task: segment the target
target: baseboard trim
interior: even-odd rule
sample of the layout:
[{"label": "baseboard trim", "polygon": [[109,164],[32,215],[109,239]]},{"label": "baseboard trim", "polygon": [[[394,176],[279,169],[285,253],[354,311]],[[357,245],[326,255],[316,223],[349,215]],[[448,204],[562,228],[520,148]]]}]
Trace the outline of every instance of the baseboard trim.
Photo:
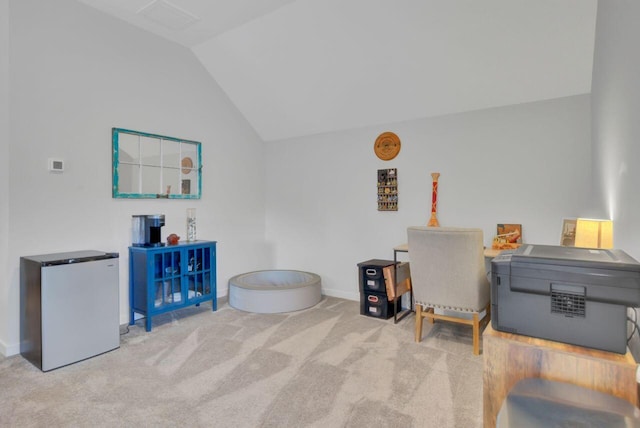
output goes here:
[{"label": "baseboard trim", "polygon": [[10,357],[14,355],[16,355],[20,353],[20,344],[18,343],[10,345],[8,345],[0,339],[0,354],[5,357]]},{"label": "baseboard trim", "polygon": [[322,294],[332,297],[336,297],[354,301],[359,301],[360,297],[359,293],[347,292],[340,290],[332,289],[328,289],[323,287],[322,290]]}]

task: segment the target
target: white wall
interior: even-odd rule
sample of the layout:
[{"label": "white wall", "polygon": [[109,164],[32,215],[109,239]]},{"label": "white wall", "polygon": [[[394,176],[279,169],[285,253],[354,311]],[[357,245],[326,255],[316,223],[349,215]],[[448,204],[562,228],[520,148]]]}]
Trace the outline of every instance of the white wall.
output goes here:
[{"label": "white wall", "polygon": [[4,352],[2,338],[6,338],[8,334],[9,292],[8,283],[9,279],[8,258],[8,229],[9,207],[9,79],[9,0],[0,0],[0,238],[0,275],[0,353]]},{"label": "white wall", "polygon": [[[8,157],[2,156],[11,166],[9,176],[9,221],[1,210],[3,240],[8,246],[8,260],[4,265],[0,248],[0,267],[9,276],[0,285],[3,318],[0,322],[0,351],[6,354],[18,353],[19,331],[19,256],[86,249],[120,252],[120,322],[128,322],[128,248],[132,214],[163,213],[167,217],[162,239],[172,232],[185,237],[186,207],[197,208],[198,239],[218,240],[218,295],[226,295],[227,279],[235,274],[268,266],[269,259],[264,242],[265,195],[264,180],[263,143],[188,49],[137,29],[72,0],[45,2],[37,0],[10,0],[10,18],[11,23],[10,102],[11,124]],[[202,199],[197,201],[159,200],[115,200],[111,198],[111,127],[121,127],[194,140],[202,142],[203,166]],[[64,158],[66,170],[62,175],[47,172],[48,157]],[[6,50],[6,36],[0,36],[0,54]],[[5,80],[6,71],[0,71],[0,91]],[[7,151],[4,141],[0,148],[2,155]],[[0,121],[0,136],[5,133]],[[6,193],[6,187],[0,187],[0,193]]]},{"label": "white wall", "polygon": [[[425,225],[429,218],[431,195],[431,172],[440,172],[438,207],[438,218],[442,226],[481,227],[484,231],[485,245],[490,245],[497,223],[522,223],[525,243],[558,244],[562,218],[583,215],[590,190],[590,95],[583,95],[446,116],[275,142],[267,144],[267,240],[274,248],[276,267],[308,270],[322,275],[324,293],[359,300],[356,263],[374,258],[393,259],[392,247],[406,241],[406,226]],[[399,212],[378,212],[376,202],[376,169],[398,167]],[[394,131],[402,141],[401,151],[395,159],[385,162],[374,156],[373,145],[376,138],[383,131]]]},{"label": "white wall", "polygon": [[640,170],[637,165],[640,160],[640,51],[637,46],[640,35],[640,2],[616,0],[598,2],[598,8],[592,89],[593,105],[593,178],[599,204],[602,208],[602,214],[614,220],[614,243],[616,247],[623,249],[640,261],[640,193],[637,188],[640,181]]}]

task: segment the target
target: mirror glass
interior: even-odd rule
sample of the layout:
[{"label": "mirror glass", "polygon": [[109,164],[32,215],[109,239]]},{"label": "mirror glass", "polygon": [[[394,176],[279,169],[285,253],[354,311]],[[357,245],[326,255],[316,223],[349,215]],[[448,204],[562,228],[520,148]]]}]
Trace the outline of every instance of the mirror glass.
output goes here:
[{"label": "mirror glass", "polygon": [[182,199],[199,199],[201,195],[201,143],[182,139],[117,128],[112,128],[113,157],[113,198],[159,198]]}]

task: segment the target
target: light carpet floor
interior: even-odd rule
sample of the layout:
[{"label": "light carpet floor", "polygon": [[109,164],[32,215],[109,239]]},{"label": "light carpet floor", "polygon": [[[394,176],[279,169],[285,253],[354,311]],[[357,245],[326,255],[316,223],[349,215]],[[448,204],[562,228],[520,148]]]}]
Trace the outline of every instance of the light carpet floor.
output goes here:
[{"label": "light carpet floor", "polygon": [[257,314],[238,311],[222,302],[216,312],[204,305],[153,318],[153,331],[146,333],[141,320],[121,337],[121,348],[44,374],[19,355],[0,359],[0,427],[153,427],[176,426],[241,427],[482,427],[482,356],[472,355],[471,328],[446,323],[424,324],[423,342],[414,343],[414,316],[410,315],[399,323],[359,315],[359,302],[324,296],[319,304],[307,310],[284,314]]}]

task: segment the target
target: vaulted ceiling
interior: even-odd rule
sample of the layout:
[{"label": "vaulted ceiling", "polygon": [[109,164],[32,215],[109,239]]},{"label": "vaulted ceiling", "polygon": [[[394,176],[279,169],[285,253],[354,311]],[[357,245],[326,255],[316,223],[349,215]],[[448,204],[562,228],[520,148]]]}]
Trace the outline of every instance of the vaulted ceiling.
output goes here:
[{"label": "vaulted ceiling", "polygon": [[590,93],[596,18],[597,0],[77,0],[191,49],[260,136],[267,141],[333,131],[581,94]]}]

